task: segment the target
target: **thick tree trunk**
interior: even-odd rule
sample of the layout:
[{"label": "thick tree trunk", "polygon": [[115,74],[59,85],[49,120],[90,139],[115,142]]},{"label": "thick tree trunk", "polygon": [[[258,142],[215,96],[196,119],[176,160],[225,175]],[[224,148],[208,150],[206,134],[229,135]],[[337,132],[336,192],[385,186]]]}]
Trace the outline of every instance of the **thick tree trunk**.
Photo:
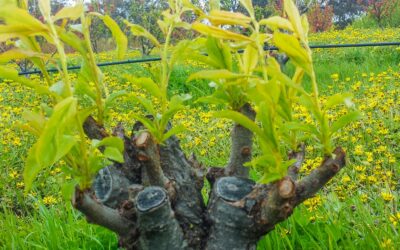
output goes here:
[{"label": "thick tree trunk", "polygon": [[[208,206],[205,205],[201,191],[204,180],[204,170],[193,155],[188,160],[180,147],[177,137],[172,137],[166,141],[164,145],[156,145],[150,134],[142,130],[141,124],[135,124],[132,138],[126,137],[121,126],[117,127],[113,134],[125,140],[124,164],[115,164],[100,171],[91,190],[81,190],[77,188],[73,201],[76,208],[86,215],[88,221],[105,227],[118,234],[120,246],[129,249],[256,249],[257,241],[264,235],[273,230],[276,224],[288,218],[295,207],[314,195],[345,165],[345,153],[340,147],[335,150],[332,157],[326,157],[322,164],[308,175],[298,180],[298,173],[304,159],[304,146],[297,152],[289,152],[289,157],[297,160],[288,170],[287,176],[278,181],[264,185],[257,184],[248,178],[248,173],[243,164],[251,159],[252,133],[236,124],[232,133],[232,152],[226,168],[210,168],[206,176],[211,185]],[[84,126],[86,134],[92,138],[100,139],[109,135],[93,118],[88,118]],[[244,106],[241,111],[250,118],[254,115],[249,106]]]}]

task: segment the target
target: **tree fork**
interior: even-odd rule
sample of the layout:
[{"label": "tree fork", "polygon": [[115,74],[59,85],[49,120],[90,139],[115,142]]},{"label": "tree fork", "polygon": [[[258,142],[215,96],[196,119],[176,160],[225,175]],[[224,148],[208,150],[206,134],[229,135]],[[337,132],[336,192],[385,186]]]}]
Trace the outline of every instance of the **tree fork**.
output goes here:
[{"label": "tree fork", "polygon": [[[86,215],[87,219],[91,222],[108,228],[119,235],[120,246],[131,249],[256,249],[257,241],[264,235],[274,229],[275,225],[289,217],[295,207],[314,195],[339,171],[345,166],[345,152],[339,147],[308,175],[298,179],[298,174],[305,157],[304,144],[297,151],[289,153],[289,158],[297,160],[288,170],[286,178],[267,184],[255,184],[251,179],[240,177],[243,172],[230,172],[235,176],[228,176],[224,168],[210,168],[206,177],[211,181],[212,186],[208,205],[206,210],[201,192],[204,176],[201,164],[192,156],[188,160],[180,147],[178,138],[173,136],[161,145],[153,144],[140,126],[135,125],[136,132],[131,139],[126,137],[121,126],[117,127],[113,134],[125,139],[125,151],[129,150],[130,154],[124,154],[138,170],[148,167],[148,163],[140,160],[141,152],[145,152],[149,162],[156,160],[159,164],[157,168],[163,176],[164,184],[159,186],[154,180],[152,186],[143,187],[143,175],[138,183],[127,177],[128,173],[121,164],[116,163],[102,170],[103,176],[98,177],[101,181],[93,186],[96,192],[77,190],[73,202],[74,206]],[[245,157],[235,155],[236,159],[241,163],[235,166],[243,167]],[[170,184],[175,192],[164,189],[170,187],[164,183]],[[102,131],[91,127],[88,131]],[[241,149],[233,145],[232,150]],[[146,149],[150,144],[152,151]],[[154,152],[159,156],[154,159]],[[92,122],[93,127],[98,123]],[[99,191],[99,187],[105,189]]]}]

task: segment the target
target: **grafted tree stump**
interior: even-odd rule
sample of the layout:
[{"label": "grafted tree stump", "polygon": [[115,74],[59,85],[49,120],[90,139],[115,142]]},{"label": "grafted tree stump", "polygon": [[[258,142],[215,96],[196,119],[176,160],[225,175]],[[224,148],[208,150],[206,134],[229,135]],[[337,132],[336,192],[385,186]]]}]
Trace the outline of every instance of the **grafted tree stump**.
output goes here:
[{"label": "grafted tree stump", "polygon": [[[208,175],[193,155],[188,159],[180,147],[178,139],[173,136],[162,145],[155,144],[150,134],[144,130],[142,124],[136,123],[131,137],[126,137],[121,125],[114,131],[114,135],[118,136],[125,141],[124,164],[117,163],[100,171],[91,190],[81,190],[77,187],[73,202],[74,206],[87,216],[88,221],[105,227],[115,232],[119,237],[119,246],[128,249],[147,249],[151,250],[178,249],[256,249],[258,240],[273,229],[275,225],[289,217],[295,207],[314,195],[345,165],[345,153],[339,146],[330,157],[326,157],[319,167],[306,176],[299,179],[298,173],[304,159],[304,144],[299,148],[298,152],[290,152],[288,157],[297,161],[288,169],[287,176],[278,181],[267,184],[257,184],[248,178],[248,170],[242,165],[251,159],[252,133],[236,123],[231,134],[232,146],[230,158],[225,168],[208,168]],[[86,134],[91,138],[102,139],[108,135],[104,128],[100,127],[93,118],[89,117],[84,126]],[[211,185],[208,204],[205,204],[201,191],[205,179],[206,175]],[[254,115],[249,105],[245,105],[240,111],[252,120]]]}]

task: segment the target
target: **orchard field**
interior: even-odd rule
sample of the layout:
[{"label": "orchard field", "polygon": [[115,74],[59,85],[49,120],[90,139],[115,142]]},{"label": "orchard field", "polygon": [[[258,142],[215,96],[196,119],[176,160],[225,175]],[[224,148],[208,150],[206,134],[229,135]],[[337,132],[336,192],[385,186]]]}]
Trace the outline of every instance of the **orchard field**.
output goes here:
[{"label": "orchard field", "polygon": [[[400,47],[395,47],[315,50],[313,56],[322,96],[342,92],[354,92],[354,102],[363,115],[363,119],[349,126],[337,136],[337,140],[349,154],[348,166],[322,191],[299,207],[289,219],[277,226],[273,232],[261,240],[258,249],[398,249],[400,245],[400,210],[399,206],[400,174]],[[105,229],[87,223],[82,215],[71,207],[69,202],[64,200],[59,183],[63,176],[63,162],[41,173],[33,189],[25,196],[22,174],[25,154],[35,139],[19,128],[24,109],[37,106],[41,102],[32,91],[5,79],[0,86],[0,248],[8,249],[116,249],[117,238]],[[195,153],[206,166],[221,166],[229,156],[229,140],[230,122],[213,118],[207,106],[194,101],[210,93],[207,83],[203,81],[187,82],[187,78],[194,70],[205,66],[188,62],[176,67],[171,76],[170,92],[187,92],[193,96],[189,109],[175,115],[173,122],[185,126],[191,135],[179,134],[183,149],[189,153]],[[400,29],[374,29],[368,30],[348,28],[344,30],[314,34],[309,38],[312,44],[400,41]],[[124,90],[142,91],[125,79],[121,78],[124,73],[133,71],[138,75],[148,76],[159,66],[158,62],[104,67],[105,80],[111,92]],[[107,119],[115,126],[119,122],[126,122],[135,114],[143,112],[137,104],[124,99]],[[317,150],[311,145],[307,145],[305,166],[301,173],[307,173],[320,164],[322,158],[313,153]],[[114,53],[102,53],[97,55],[99,61],[112,61]],[[310,119],[302,106],[297,106],[296,116],[306,120]],[[140,53],[134,51],[129,53],[128,58],[140,57]],[[30,75],[31,80],[42,81],[38,75]],[[74,54],[69,56],[71,66],[75,63]],[[256,179],[259,174],[254,171],[250,174]],[[293,70],[289,62],[287,71]],[[124,124],[127,128],[133,124]],[[72,79],[77,75],[71,74]]]}]

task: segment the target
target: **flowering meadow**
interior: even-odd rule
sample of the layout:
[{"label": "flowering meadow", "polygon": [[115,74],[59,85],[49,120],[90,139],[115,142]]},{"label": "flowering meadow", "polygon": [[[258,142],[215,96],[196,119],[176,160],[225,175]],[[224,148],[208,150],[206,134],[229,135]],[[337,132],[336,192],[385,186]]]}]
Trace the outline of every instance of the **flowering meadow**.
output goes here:
[{"label": "flowering meadow", "polygon": [[[314,55],[317,76],[323,96],[347,91],[354,95],[354,104],[363,114],[363,119],[350,125],[336,137],[337,144],[343,145],[348,155],[348,163],[345,169],[321,192],[298,208],[290,218],[261,240],[258,249],[397,249],[400,245],[400,210],[399,205],[400,175],[400,47],[315,50]],[[117,244],[115,236],[100,227],[88,224],[78,212],[74,211],[64,199],[58,184],[63,178],[63,161],[40,174],[36,185],[28,194],[24,194],[24,184],[22,176],[25,154],[35,139],[22,130],[24,110],[39,106],[43,101],[31,91],[11,81],[4,80],[0,84],[0,247],[7,249],[100,249],[104,248],[115,249]],[[207,106],[195,100],[210,93],[207,83],[202,81],[188,83],[187,78],[193,70],[205,66],[189,63],[178,66],[172,75],[170,92],[189,92],[193,97],[190,108],[175,115],[174,122],[184,126],[190,133],[183,132],[178,135],[181,140],[183,149],[188,153],[195,153],[205,166],[222,166],[229,156],[229,136],[231,125],[229,121],[213,118]],[[333,31],[310,36],[311,44],[375,42],[400,40],[400,29],[360,30],[350,28],[343,31]],[[159,64],[151,63],[109,67],[105,69],[105,81],[110,91],[129,90],[144,96],[139,88],[120,76],[129,71],[148,77]],[[124,127],[130,127],[134,122],[132,114],[142,113],[143,109],[126,97],[107,118],[113,127],[120,122],[132,121]],[[305,166],[301,169],[304,174],[319,166],[322,160],[314,145],[307,144]],[[303,106],[296,106],[296,116],[306,121],[313,121]],[[114,60],[111,53],[98,54],[100,61]],[[329,118],[333,119],[346,112],[340,108]],[[40,82],[42,78],[33,74],[29,79]],[[128,58],[140,57],[139,53],[132,51]],[[252,177],[256,180],[260,174],[253,170]],[[71,65],[77,63],[71,54]],[[289,64],[287,71],[292,70]]]}]

